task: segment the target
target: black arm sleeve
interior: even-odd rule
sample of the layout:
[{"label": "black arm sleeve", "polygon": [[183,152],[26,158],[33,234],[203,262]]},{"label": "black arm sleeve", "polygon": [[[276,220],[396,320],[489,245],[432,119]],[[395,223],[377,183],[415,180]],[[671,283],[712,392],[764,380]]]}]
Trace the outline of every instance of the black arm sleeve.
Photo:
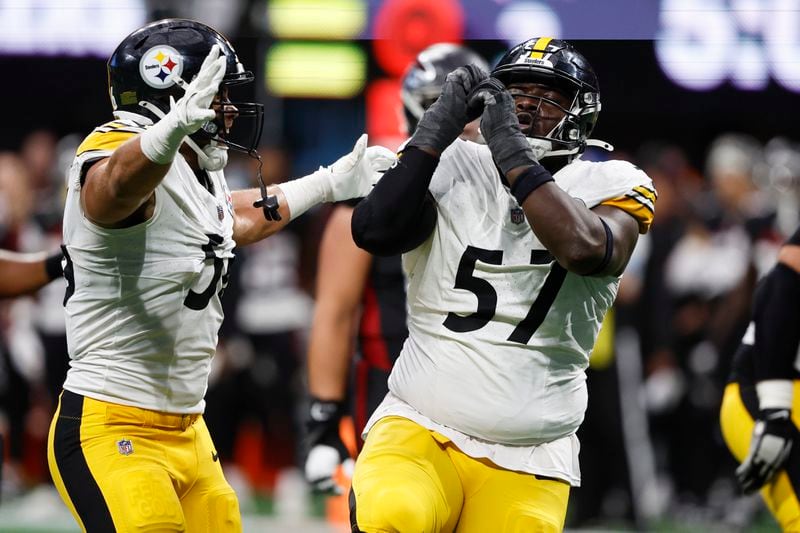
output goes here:
[{"label": "black arm sleeve", "polygon": [[771,379],[791,379],[798,374],[794,367],[800,345],[800,274],[785,264],[778,263],[769,273],[760,285],[755,295],[753,319],[755,323],[755,344],[754,377],[756,382]]},{"label": "black arm sleeve", "polygon": [[415,147],[408,147],[401,153],[396,165],[387,171],[368,196],[356,206],[352,216],[351,229],[354,241],[359,247],[375,255],[382,256],[394,255],[410,251],[424,242],[430,235],[435,227],[437,214],[435,201],[427,190],[439,159]]}]

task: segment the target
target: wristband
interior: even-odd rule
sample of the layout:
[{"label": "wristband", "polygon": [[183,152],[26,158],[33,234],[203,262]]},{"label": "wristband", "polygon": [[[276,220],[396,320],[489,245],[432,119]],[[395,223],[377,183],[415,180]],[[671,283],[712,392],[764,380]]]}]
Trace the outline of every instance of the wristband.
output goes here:
[{"label": "wristband", "polygon": [[321,167],[319,170],[307,176],[289,181],[278,185],[284,195],[290,214],[290,220],[293,220],[305,212],[312,207],[322,202],[330,201],[332,199],[331,184],[330,186],[331,173],[329,169]]},{"label": "wristband", "polygon": [[520,207],[527,197],[539,187],[548,182],[554,181],[552,175],[541,165],[537,164],[529,167],[520,174],[511,186],[511,193],[516,199]]},{"label": "wristband", "polygon": [[613,254],[613,234],[608,224],[604,221],[602,217],[599,217],[605,231],[606,240],[604,257],[598,267],[588,274],[589,276],[598,274],[604,270],[610,262]]},{"label": "wristband", "polygon": [[322,400],[311,396],[309,406],[309,420],[313,423],[326,423],[338,421],[344,415],[344,401]]},{"label": "wristband", "polygon": [[166,115],[163,119],[153,125],[140,134],[140,146],[142,152],[151,162],[162,165],[170,164],[173,160],[183,141],[185,133],[178,128],[171,124],[170,115]]},{"label": "wristband", "polygon": [[793,380],[771,379],[773,380],[766,380],[756,383],[756,390],[759,401],[759,410],[770,409],[791,409],[793,398]]},{"label": "wristband", "polygon": [[63,257],[62,253],[60,251],[49,256],[44,260],[44,264],[47,277],[49,281],[62,277],[63,273],[62,264],[61,264]]}]

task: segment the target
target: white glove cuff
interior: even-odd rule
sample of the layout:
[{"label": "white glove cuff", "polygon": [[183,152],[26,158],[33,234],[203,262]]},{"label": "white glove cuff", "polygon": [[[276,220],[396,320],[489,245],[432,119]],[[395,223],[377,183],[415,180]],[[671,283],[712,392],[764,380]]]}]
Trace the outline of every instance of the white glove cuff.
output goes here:
[{"label": "white glove cuff", "polygon": [[756,390],[759,401],[759,409],[791,409],[793,401],[793,380],[765,380],[756,383]]},{"label": "white glove cuff", "polygon": [[157,164],[165,165],[172,162],[185,137],[185,133],[175,125],[169,113],[165,117],[143,132],[140,136],[140,144],[142,153],[151,161]]},{"label": "white glove cuff", "polygon": [[280,184],[279,187],[283,193],[290,213],[290,221],[304,213],[312,207],[320,203],[331,201],[332,197],[331,172],[328,168],[320,167],[320,169],[313,173],[304,177]]}]

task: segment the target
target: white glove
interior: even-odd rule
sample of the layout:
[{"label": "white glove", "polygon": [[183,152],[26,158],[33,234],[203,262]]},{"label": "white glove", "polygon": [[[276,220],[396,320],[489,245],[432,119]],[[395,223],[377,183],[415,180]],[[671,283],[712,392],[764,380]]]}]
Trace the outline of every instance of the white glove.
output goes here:
[{"label": "white glove", "polygon": [[396,160],[396,155],[390,150],[381,146],[374,146],[367,148],[367,135],[363,134],[358,140],[350,153],[340,158],[326,169],[330,174],[330,199],[325,201],[338,201],[367,196],[385,171],[393,165]]},{"label": "white glove", "polygon": [[171,109],[161,120],[140,135],[141,150],[147,158],[158,164],[169,164],[173,159],[185,137],[197,131],[207,122],[214,120],[216,112],[210,108],[226,70],[226,57],[220,54],[219,45],[213,45],[208,55],[205,59],[196,77],[190,83],[181,85],[186,93],[177,102],[170,96]]},{"label": "white glove", "polygon": [[367,196],[385,171],[396,162],[396,155],[389,149],[379,146],[367,147],[368,134],[363,134],[356,143],[352,151],[327,167],[322,167],[312,174],[280,185],[290,212],[291,219],[295,218],[317,204],[323,202],[333,202]]}]

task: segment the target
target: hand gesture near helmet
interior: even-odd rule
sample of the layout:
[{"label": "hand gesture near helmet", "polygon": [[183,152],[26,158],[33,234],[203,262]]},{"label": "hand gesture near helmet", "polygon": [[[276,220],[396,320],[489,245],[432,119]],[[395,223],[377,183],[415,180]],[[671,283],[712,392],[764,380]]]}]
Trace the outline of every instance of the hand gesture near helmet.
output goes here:
[{"label": "hand gesture near helmet", "polygon": [[482,110],[480,126],[481,132],[489,147],[495,161],[503,173],[506,176],[512,169],[536,164],[537,160],[529,143],[520,129],[519,121],[516,114],[514,99],[502,83],[495,78],[489,78],[484,80],[473,89],[469,96],[468,105],[471,110]]},{"label": "hand gesture near helmet", "polygon": [[[219,46],[214,44],[196,76],[189,84],[183,83],[184,95],[176,101],[170,96],[171,109],[161,120],[143,134],[141,140],[142,151],[147,158],[158,164],[168,164],[173,160],[185,137],[194,133],[205,123],[215,119],[216,114],[211,105],[226,71],[226,57],[222,55]],[[154,112],[151,106],[147,108]]]},{"label": "hand gesture near helmet", "polygon": [[462,132],[466,124],[479,116],[468,109],[468,97],[471,92],[482,80],[486,79],[487,74],[476,65],[469,65],[453,70],[447,77],[439,97],[424,113],[416,129],[408,143],[408,146],[432,149],[437,155],[442,153]]}]

